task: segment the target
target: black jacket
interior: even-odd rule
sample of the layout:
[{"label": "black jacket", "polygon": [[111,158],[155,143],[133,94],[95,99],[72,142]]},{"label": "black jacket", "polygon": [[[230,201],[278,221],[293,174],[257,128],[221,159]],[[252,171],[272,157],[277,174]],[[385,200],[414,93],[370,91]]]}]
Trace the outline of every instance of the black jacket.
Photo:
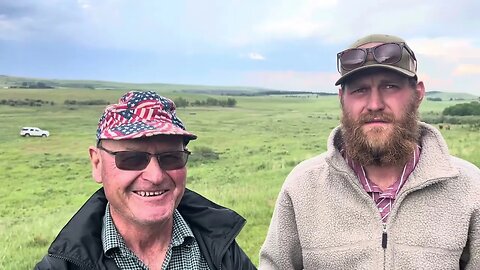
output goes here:
[{"label": "black jacket", "polygon": [[[248,269],[256,269],[248,257],[238,245],[235,240],[246,221],[239,215],[233,211],[213,203],[195,192],[186,189],[185,193],[177,209],[189,225],[198,243],[199,247],[211,270]],[[104,255],[101,237],[101,229],[107,201],[102,187],[89,199],[64,227],[48,249],[48,254],[35,266],[35,270],[54,269],[96,269],[100,270],[109,269],[118,269],[113,259],[108,258]]]}]

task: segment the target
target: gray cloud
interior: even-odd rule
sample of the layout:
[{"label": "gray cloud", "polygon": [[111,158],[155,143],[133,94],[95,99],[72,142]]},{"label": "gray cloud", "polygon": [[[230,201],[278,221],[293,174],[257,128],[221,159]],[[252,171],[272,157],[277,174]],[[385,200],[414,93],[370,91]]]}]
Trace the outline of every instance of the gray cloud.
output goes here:
[{"label": "gray cloud", "polygon": [[[185,60],[202,59],[196,64],[201,68],[229,61],[228,56],[236,57],[243,52],[260,52],[268,57],[268,61],[250,61],[245,68],[264,68],[260,76],[284,77],[276,75],[291,69],[299,68],[304,71],[294,71],[291,81],[298,84],[316,76],[310,75],[336,71],[334,56],[329,59],[330,52],[339,50],[360,36],[372,33],[387,33],[401,36],[414,44],[420,40],[424,43],[418,45],[422,68],[432,80],[475,71],[471,66],[454,66],[445,55],[427,55],[440,47],[432,41],[447,40],[453,43],[468,39],[468,48],[474,53],[478,53],[480,42],[480,16],[476,15],[480,7],[480,0],[457,0],[453,3],[434,0],[408,0],[398,1],[376,0],[367,1],[343,0],[302,1],[286,0],[254,0],[232,1],[212,0],[143,1],[118,0],[0,0],[0,49],[21,47],[36,52],[38,40],[53,51],[63,51],[74,56],[83,54],[81,50],[86,48],[88,52],[99,52],[99,58],[107,51],[115,51],[121,56],[137,58],[131,55],[146,55],[158,58],[159,65],[164,64],[165,55],[180,56]],[[230,66],[241,69],[244,62],[231,62]],[[307,59],[318,57],[318,63],[308,65]],[[184,64],[180,63],[178,73],[185,72]],[[456,64],[470,64],[461,62],[457,56]],[[53,58],[58,57],[59,53],[47,56]],[[178,60],[167,64],[173,67]],[[304,80],[295,80],[296,75]],[[221,71],[225,68],[216,66]],[[447,72],[456,70],[455,74]]]},{"label": "gray cloud", "polygon": [[42,1],[26,0],[24,1],[4,1],[0,2],[0,39],[24,41],[35,41],[61,38],[68,35],[69,26],[77,22],[80,17],[79,11],[80,11],[77,1],[66,1],[48,0]]},{"label": "gray cloud", "polygon": [[4,18],[11,19],[13,19],[26,16],[26,15],[31,14],[35,12],[35,8],[29,3],[31,1],[1,1],[0,4],[0,16]]}]

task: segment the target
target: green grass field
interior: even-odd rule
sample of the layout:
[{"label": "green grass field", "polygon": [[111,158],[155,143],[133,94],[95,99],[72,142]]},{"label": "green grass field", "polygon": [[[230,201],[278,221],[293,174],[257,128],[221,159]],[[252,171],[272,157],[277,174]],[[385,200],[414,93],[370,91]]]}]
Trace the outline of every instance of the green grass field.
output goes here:
[{"label": "green grass field", "polygon": [[[87,148],[95,143],[95,130],[103,106],[64,106],[63,101],[67,99],[84,100],[103,99],[114,103],[125,91],[119,90],[52,89],[48,90],[0,89],[0,99],[41,99],[55,102],[55,106],[23,107],[0,106],[0,174],[0,199],[0,269],[30,269],[45,253],[51,241],[72,215],[99,186],[92,180]],[[210,107],[190,107],[178,109],[177,115],[187,124],[187,129],[197,134],[199,139],[188,144],[192,152],[203,147],[209,147],[219,154],[219,160],[199,160],[189,163],[188,187],[216,202],[235,210],[247,219],[247,224],[238,238],[240,244],[255,263],[258,264],[258,253],[266,234],[277,195],[286,176],[296,163],[325,151],[327,138],[332,128],[338,125],[340,109],[336,97],[271,97],[261,96],[257,97],[235,97],[238,106],[232,108]],[[480,166],[480,133],[467,127],[454,126],[449,130],[442,130],[453,154]],[[26,138],[18,136],[21,126],[36,126],[50,131],[51,136],[47,138]],[[455,102],[444,102],[438,103],[425,101],[421,111],[438,112]],[[190,100],[207,97],[196,95],[181,95]],[[179,97],[178,93],[158,92],[172,98]],[[214,96],[218,99],[227,99],[221,96]]]}]

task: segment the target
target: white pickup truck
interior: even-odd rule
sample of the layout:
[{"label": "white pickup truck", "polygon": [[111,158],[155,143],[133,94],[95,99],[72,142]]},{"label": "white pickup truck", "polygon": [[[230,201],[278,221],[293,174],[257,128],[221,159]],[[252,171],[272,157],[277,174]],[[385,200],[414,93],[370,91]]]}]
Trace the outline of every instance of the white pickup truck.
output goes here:
[{"label": "white pickup truck", "polygon": [[33,127],[23,127],[20,132],[20,135],[26,137],[32,136],[47,137],[49,136],[49,131],[40,129],[41,128]]}]

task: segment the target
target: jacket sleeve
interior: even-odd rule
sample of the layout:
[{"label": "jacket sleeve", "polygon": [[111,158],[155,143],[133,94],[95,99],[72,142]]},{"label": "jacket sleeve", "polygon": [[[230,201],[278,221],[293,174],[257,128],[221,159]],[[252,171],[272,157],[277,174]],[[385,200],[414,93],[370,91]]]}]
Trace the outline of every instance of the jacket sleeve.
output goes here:
[{"label": "jacket sleeve", "polygon": [[260,254],[259,269],[265,270],[276,269],[303,269],[302,251],[299,239],[295,216],[295,212],[290,198],[285,190],[282,190],[277,201],[266,239],[261,249]]},{"label": "jacket sleeve", "polygon": [[460,260],[460,269],[471,270],[480,269],[480,211],[478,208],[472,216],[470,224],[468,239]]}]

